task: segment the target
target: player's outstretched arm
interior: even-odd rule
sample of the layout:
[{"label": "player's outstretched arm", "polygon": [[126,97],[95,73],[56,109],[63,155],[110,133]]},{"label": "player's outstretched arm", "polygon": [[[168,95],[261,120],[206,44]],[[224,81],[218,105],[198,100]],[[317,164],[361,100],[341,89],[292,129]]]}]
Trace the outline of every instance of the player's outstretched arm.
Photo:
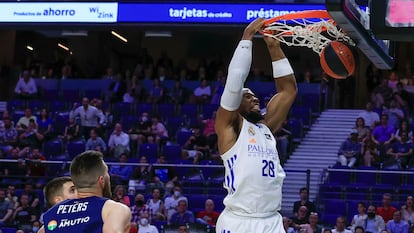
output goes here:
[{"label": "player's outstretched arm", "polygon": [[264,19],[258,18],[249,24],[245,29],[242,38],[237,47],[234,53],[228,69],[228,74],[227,79],[216,117],[215,127],[218,137],[218,145],[220,153],[223,153],[229,149],[236,141],[238,132],[234,131],[241,125],[242,119],[237,111],[240,106],[242,98],[242,90],[245,81],[249,73],[252,60],[252,38],[263,26]]},{"label": "player's outstretched arm", "polygon": [[267,45],[268,50],[272,61],[273,71],[273,75],[275,82],[277,93],[268,103],[265,118],[265,123],[275,134],[280,127],[282,123],[286,118],[291,106],[296,98],[297,93],[297,89],[295,77],[292,69],[285,55],[280,46],[280,42],[270,37],[265,36],[264,39]]},{"label": "player's outstretched arm", "polygon": [[131,214],[129,207],[121,203],[116,202],[111,200],[107,200],[104,205],[102,211],[102,215],[104,222],[103,229],[103,233],[129,233],[130,230]]}]

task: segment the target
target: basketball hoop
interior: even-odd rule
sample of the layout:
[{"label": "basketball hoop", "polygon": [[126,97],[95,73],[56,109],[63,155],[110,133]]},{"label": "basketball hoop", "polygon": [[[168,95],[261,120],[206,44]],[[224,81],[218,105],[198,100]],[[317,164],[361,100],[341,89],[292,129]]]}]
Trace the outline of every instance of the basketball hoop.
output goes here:
[{"label": "basketball hoop", "polygon": [[262,35],[272,37],[289,46],[299,46],[311,48],[315,52],[320,55],[324,47],[326,47],[331,41],[335,40],[345,42],[353,46],[355,45],[351,38],[345,34],[345,33],[342,29],[338,28],[336,24],[326,10],[310,10],[308,11],[303,11],[284,15],[272,18],[265,21]]}]

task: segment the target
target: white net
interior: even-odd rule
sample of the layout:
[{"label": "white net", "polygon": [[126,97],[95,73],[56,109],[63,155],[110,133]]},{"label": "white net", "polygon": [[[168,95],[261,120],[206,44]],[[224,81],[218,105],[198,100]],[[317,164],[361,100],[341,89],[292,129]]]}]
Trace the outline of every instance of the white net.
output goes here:
[{"label": "white net", "polygon": [[[351,45],[355,45],[351,38],[344,33],[342,29],[338,28],[335,24],[332,19],[322,19],[315,23],[314,19],[298,18],[300,19],[283,20],[275,21],[264,28],[264,36],[270,36],[289,46],[301,46],[311,48],[315,52],[320,55],[324,47],[325,47],[333,40],[337,40],[345,42]],[[273,33],[269,33],[270,30]]]}]

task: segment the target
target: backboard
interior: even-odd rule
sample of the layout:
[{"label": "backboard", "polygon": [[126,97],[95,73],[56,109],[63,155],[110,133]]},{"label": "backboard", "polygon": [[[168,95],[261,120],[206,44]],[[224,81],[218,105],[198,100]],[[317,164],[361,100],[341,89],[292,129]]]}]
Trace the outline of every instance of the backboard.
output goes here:
[{"label": "backboard", "polygon": [[396,41],[414,41],[414,19],[413,15],[414,5],[414,1],[406,0],[376,0],[371,2],[370,7],[371,9],[371,21],[370,26],[372,30],[378,38],[395,40]]},{"label": "backboard", "polygon": [[380,69],[388,70],[393,68],[395,63],[392,54],[393,48],[392,43],[388,40],[381,40],[377,38],[370,28],[370,16],[369,14],[370,10],[368,5],[359,5],[353,0],[326,0],[326,9],[334,20],[354,41],[356,45],[377,68]]}]

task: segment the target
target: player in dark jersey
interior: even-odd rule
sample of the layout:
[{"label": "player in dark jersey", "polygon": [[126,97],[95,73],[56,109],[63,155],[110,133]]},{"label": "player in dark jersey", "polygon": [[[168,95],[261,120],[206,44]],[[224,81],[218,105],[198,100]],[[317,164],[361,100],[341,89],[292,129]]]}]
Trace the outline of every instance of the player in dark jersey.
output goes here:
[{"label": "player in dark jersey", "polygon": [[78,191],[78,198],[60,202],[47,211],[44,215],[45,232],[62,233],[70,232],[83,233],[128,233],[130,228],[130,222],[131,216],[130,209],[124,204],[110,200],[111,194],[110,177],[108,173],[108,168],[103,160],[103,156],[100,152],[94,151],[87,151],[80,154],[73,159],[70,168],[71,177],[75,186]]},{"label": "player in dark jersey", "polygon": [[[50,208],[56,204],[68,199],[74,199],[78,197],[77,195],[77,191],[75,187],[71,178],[72,177],[63,176],[65,177],[57,177],[49,181],[45,186],[43,190],[45,199],[46,201],[47,207]],[[44,233],[44,226],[43,226],[36,232],[39,233]],[[43,217],[42,215],[41,221],[43,224]]]}]

